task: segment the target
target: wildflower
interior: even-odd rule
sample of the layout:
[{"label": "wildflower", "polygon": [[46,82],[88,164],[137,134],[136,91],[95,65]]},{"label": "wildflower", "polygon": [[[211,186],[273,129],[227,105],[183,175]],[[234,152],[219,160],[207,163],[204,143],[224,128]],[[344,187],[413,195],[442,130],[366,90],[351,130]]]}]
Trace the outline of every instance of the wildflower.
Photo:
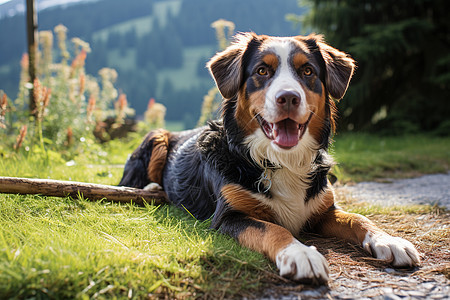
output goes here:
[{"label": "wildflower", "polygon": [[79,38],[76,37],[71,39],[72,42],[75,46],[77,52],[79,48],[80,49],[82,50],[80,51],[91,52],[90,44],[84,41]]},{"label": "wildflower", "polygon": [[89,123],[92,123],[92,119],[93,113],[95,109],[96,104],[96,100],[95,96],[91,95],[88,101],[87,110],[87,118]]},{"label": "wildflower", "polygon": [[98,71],[100,72],[98,72],[102,79],[102,80],[106,80],[110,81],[114,83],[116,80],[118,75],[116,71],[116,70],[109,68],[103,68]]},{"label": "wildflower", "polygon": [[85,88],[85,84],[86,78],[84,73],[81,73],[79,79],[79,94],[80,96],[83,95]]},{"label": "wildflower", "polygon": [[201,115],[197,125],[200,126],[204,125],[207,120],[210,119],[214,111],[217,109],[214,104],[214,101],[218,92],[217,88],[214,87],[209,90],[207,95],[205,95],[203,101],[201,111]]},{"label": "wildflower", "polygon": [[[219,48],[223,50],[229,45],[228,39],[229,40],[233,34],[235,28],[235,24],[233,22],[222,19],[219,19],[211,24],[211,28],[212,26],[216,31],[216,36],[219,43]],[[228,28],[228,31],[227,36],[225,33],[226,28]]]},{"label": "wildflower", "polygon": [[[99,95],[99,91],[100,89],[98,84],[96,80],[88,80],[86,82],[86,91],[91,95],[89,96],[96,98],[94,99],[98,99]],[[87,78],[89,79],[89,77]]]},{"label": "wildflower", "polygon": [[0,128],[6,128],[5,121],[5,117],[7,106],[7,96],[4,92],[0,100]]},{"label": "wildflower", "polygon": [[72,78],[77,70],[84,67],[87,54],[87,53],[83,48],[78,55],[74,58],[72,62],[71,67],[70,77]]},{"label": "wildflower", "polygon": [[3,93],[3,94],[0,101],[0,115],[4,116],[6,111],[7,103],[7,97],[6,93]]},{"label": "wildflower", "polygon": [[145,113],[145,119],[149,124],[152,127],[156,128],[163,127],[164,125],[164,120],[166,111],[166,107],[162,104],[156,102],[154,98],[151,98],[148,103],[147,110]]},{"label": "wildflower", "polygon": [[122,124],[125,118],[126,114],[126,109],[128,104],[127,101],[126,95],[122,93],[123,94],[120,94],[118,99],[115,104],[115,108],[117,113],[116,122],[116,123],[121,124]]},{"label": "wildflower", "polygon": [[49,76],[50,69],[49,68],[52,63],[52,59],[53,39],[53,35],[51,31],[43,31],[39,32],[39,39],[40,43],[42,46],[43,54],[43,58],[41,64],[41,65],[45,72],[43,73],[47,76]]},{"label": "wildflower", "polygon": [[34,98],[36,109],[32,113],[36,115],[38,119],[38,121],[42,121],[42,119],[44,115],[45,109],[48,107],[51,95],[51,89],[41,85],[41,84],[38,78],[37,77],[34,81],[33,88]]},{"label": "wildflower", "polygon": [[14,150],[18,151],[22,145],[23,142],[27,133],[27,125],[23,125],[17,138],[16,137],[16,142],[14,146]]},{"label": "wildflower", "polygon": [[20,63],[22,70],[26,70],[26,72],[28,72],[29,62],[29,57],[28,53],[24,53],[22,56],[22,58],[20,62]]},{"label": "wildflower", "polygon": [[66,44],[66,37],[67,29],[64,25],[60,24],[54,28],[55,33],[57,34],[58,42],[58,46],[60,50],[61,55],[63,59],[62,63],[65,64],[69,57],[69,52],[67,51]]},{"label": "wildflower", "polygon": [[149,101],[147,108],[147,110],[149,110],[153,107],[155,103],[155,99],[153,98],[152,97]]},{"label": "wildflower", "polygon": [[50,100],[51,92],[51,88],[44,87],[43,98],[43,109],[47,108]]}]

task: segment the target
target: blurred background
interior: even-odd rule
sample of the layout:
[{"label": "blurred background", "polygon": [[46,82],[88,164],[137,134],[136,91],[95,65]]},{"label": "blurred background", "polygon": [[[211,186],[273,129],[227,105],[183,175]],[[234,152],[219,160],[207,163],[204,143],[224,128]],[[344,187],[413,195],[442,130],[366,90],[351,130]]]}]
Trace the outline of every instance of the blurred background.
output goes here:
[{"label": "blurred background", "polygon": [[[98,89],[83,86],[82,96],[84,111],[89,109],[88,100],[97,93],[97,109],[103,88],[107,89],[108,79],[113,86],[109,107],[122,95],[122,103],[126,94],[128,109],[124,117],[142,119],[147,108],[156,102],[165,105],[165,123],[177,129],[193,128],[199,123],[204,98],[214,85],[205,67],[209,58],[222,47],[220,39],[229,39],[231,33],[253,31],[259,34],[286,36],[313,32],[323,34],[328,43],[350,54],[357,62],[358,67],[347,94],[338,105],[339,110],[338,131],[367,131],[389,134],[428,132],[439,135],[448,135],[450,131],[450,84],[450,20],[444,0],[406,0],[390,1],[350,0],[346,1],[248,0],[37,0],[36,5],[39,35],[39,63],[38,72],[42,82],[51,87],[50,78],[65,64],[76,67],[76,58],[81,63],[83,80],[97,81]],[[0,87],[12,102],[17,98],[26,97],[21,76],[25,67],[23,54],[27,52],[26,37],[26,0],[1,0],[0,8]],[[53,88],[52,101],[57,101],[57,91]]]}]

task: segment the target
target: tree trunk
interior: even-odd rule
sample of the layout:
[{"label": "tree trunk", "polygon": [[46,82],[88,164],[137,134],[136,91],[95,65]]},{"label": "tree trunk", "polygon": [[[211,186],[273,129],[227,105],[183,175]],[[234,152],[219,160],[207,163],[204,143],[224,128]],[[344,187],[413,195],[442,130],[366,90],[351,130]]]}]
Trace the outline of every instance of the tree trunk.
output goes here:
[{"label": "tree trunk", "polygon": [[67,196],[76,197],[81,196],[94,201],[104,199],[114,202],[127,203],[135,203],[141,205],[147,203],[156,205],[168,203],[167,197],[164,191],[149,191],[142,189],[87,183],[68,181],[40,179],[35,179],[11,177],[0,177],[0,193],[27,194],[38,194],[46,196],[67,197]]},{"label": "tree trunk", "polygon": [[[36,63],[37,41],[37,15],[35,5],[35,0],[26,0],[27,10],[27,18],[26,16],[27,24],[27,40],[28,44],[29,66],[29,78],[32,85],[36,77]],[[36,116],[36,105],[34,95],[34,86],[29,93],[29,105],[30,115]]]}]

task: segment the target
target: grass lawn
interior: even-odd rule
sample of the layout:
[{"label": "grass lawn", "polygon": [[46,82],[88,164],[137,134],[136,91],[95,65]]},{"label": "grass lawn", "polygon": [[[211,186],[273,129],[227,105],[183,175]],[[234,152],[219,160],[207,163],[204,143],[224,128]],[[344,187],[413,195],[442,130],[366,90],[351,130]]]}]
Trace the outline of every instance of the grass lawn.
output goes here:
[{"label": "grass lawn", "polygon": [[[255,297],[268,288],[273,289],[287,282],[278,277],[276,267],[261,255],[241,247],[233,240],[210,229],[209,221],[199,222],[183,211],[170,206],[157,207],[113,204],[106,201],[90,202],[82,197],[78,199],[0,194],[0,298],[116,298],[194,298],[199,297],[212,298]],[[374,136],[350,134],[337,137],[333,152],[339,164],[335,172],[340,180],[365,180],[387,177],[420,174],[447,170],[450,163],[449,151],[450,139],[415,136],[400,138],[379,138]],[[123,168],[116,164],[123,164],[127,156],[140,142],[139,138],[128,142],[117,142],[105,148],[104,160],[92,165],[89,158],[74,158],[75,164],[45,164],[32,158],[8,156],[0,158],[0,175],[71,180],[117,185]],[[404,219],[419,220],[420,216],[430,217],[438,214],[437,208],[426,207],[382,209],[376,207],[360,209],[359,205],[341,201],[345,209],[360,211],[383,224],[402,221],[401,233],[411,233],[411,225],[404,224]],[[448,231],[434,231],[433,250],[439,243],[440,237],[448,238]],[[330,262],[332,279],[339,271],[332,255],[328,251],[327,258]],[[400,227],[394,227],[388,230],[394,234]],[[427,232],[428,240],[433,235]]]},{"label": "grass lawn", "polygon": [[335,174],[341,182],[356,181],[382,180],[388,178],[401,178],[412,177],[424,174],[439,173],[447,172],[450,168],[450,138],[436,137],[424,135],[419,135],[388,137],[383,137],[367,134],[344,134],[336,136],[331,151],[335,158],[337,165],[334,170]]}]

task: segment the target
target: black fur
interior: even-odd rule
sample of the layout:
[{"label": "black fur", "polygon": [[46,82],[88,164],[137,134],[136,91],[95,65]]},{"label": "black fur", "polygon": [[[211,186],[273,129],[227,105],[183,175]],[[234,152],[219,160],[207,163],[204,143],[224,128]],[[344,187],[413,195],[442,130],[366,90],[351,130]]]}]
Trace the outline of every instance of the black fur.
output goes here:
[{"label": "black fur", "polygon": [[328,183],[327,175],[331,168],[332,164],[324,161],[323,155],[321,151],[319,151],[313,163],[315,167],[314,171],[308,174],[311,181],[309,188],[307,190],[305,201],[308,201],[316,196],[322,192],[327,187]]},{"label": "black fur", "polygon": [[256,182],[263,171],[252,162],[243,146],[228,138],[222,122],[211,122],[208,126],[189,139],[179,148],[170,152],[163,178],[163,187],[172,203],[187,210],[198,219],[205,219],[222,214],[226,206],[218,205],[221,200],[221,188],[225,185],[231,183],[238,183],[246,189],[257,192]]}]

